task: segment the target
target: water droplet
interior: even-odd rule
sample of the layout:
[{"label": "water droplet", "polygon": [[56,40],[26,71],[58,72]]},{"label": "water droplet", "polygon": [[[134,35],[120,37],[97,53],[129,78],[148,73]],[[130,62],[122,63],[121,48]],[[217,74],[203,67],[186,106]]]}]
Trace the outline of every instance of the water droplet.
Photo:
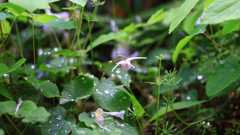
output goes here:
[{"label": "water droplet", "polygon": [[48,129],[47,132],[48,133],[52,130],[50,129]]},{"label": "water droplet", "polygon": [[105,95],[106,94],[109,94],[109,91],[108,90],[104,90]]},{"label": "water droplet", "polygon": [[61,114],[60,116],[59,114],[57,118],[55,119],[59,120],[63,119],[62,118]]},{"label": "water droplet", "polygon": [[69,97],[73,96],[69,94]]},{"label": "water droplet", "polygon": [[52,122],[50,119],[49,123],[51,124]]},{"label": "water droplet", "polygon": [[60,124],[56,124],[57,128],[59,125]]},{"label": "water droplet", "polygon": [[198,80],[200,80],[204,77],[201,75],[199,75],[197,76]]}]

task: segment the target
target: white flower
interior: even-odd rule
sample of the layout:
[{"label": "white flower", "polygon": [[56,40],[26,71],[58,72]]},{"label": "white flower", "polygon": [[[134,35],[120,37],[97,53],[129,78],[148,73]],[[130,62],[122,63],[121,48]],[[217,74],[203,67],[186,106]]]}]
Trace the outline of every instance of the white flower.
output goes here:
[{"label": "white flower", "polygon": [[102,115],[103,114],[103,110],[100,108],[99,108],[95,111],[95,115],[96,119],[95,117],[95,123],[97,123],[100,127],[104,125],[103,124],[104,119]]},{"label": "white flower", "polygon": [[121,118],[123,121],[124,119],[124,115],[125,111],[123,110],[119,111],[121,112],[102,112],[106,114],[107,114]]},{"label": "white flower", "polygon": [[121,65],[121,68],[124,70],[129,70],[132,66],[134,69],[134,67],[130,62],[131,60],[138,59],[146,59],[146,57],[130,57],[132,58],[128,58],[118,62],[116,66],[112,69],[112,73],[114,69],[119,65]]}]

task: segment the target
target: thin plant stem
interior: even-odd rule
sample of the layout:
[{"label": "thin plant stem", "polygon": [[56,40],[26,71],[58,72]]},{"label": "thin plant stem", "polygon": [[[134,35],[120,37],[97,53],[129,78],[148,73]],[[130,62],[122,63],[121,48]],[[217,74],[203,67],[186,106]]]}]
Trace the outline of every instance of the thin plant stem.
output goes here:
[{"label": "thin plant stem", "polygon": [[159,79],[158,89],[157,100],[157,109],[156,113],[157,113],[156,123],[156,127],[154,128],[156,128],[155,133],[155,135],[158,135],[158,114],[160,102],[160,89],[161,75],[161,61],[162,61],[160,58],[159,67],[159,75],[158,73]]},{"label": "thin plant stem", "polygon": [[34,21],[32,21],[32,36],[33,50],[33,63],[35,68],[34,69],[34,74],[36,74],[36,51],[35,48],[36,50],[35,45],[35,36],[34,32],[35,34],[34,29]]},{"label": "thin plant stem", "polygon": [[[18,45],[21,57],[24,58],[23,50],[22,49],[22,45],[20,40],[20,36],[18,35],[20,35],[17,24],[17,21],[15,21],[15,27],[17,35],[18,41]],[[24,64],[25,64],[25,63],[24,62]]]},{"label": "thin plant stem", "polygon": [[140,120],[139,122],[139,118],[136,118],[137,121],[141,132],[142,134],[143,135],[144,135],[144,133]]},{"label": "thin plant stem", "polygon": [[5,116],[13,127],[20,135],[23,135],[21,132],[12,121],[9,117],[8,114],[4,114]]},{"label": "thin plant stem", "polygon": [[112,0],[112,8],[113,12],[112,10],[114,19],[115,23],[116,21],[116,13],[115,0]]},{"label": "thin plant stem", "polygon": [[53,34],[57,44],[59,48],[62,48],[58,38],[55,30],[53,30]]},{"label": "thin plant stem", "polygon": [[[92,36],[91,36],[91,31],[92,29],[91,30],[90,21],[88,20],[89,36],[91,37],[89,39],[90,39],[90,46],[91,46],[91,60],[92,60],[92,63],[94,62],[94,55],[93,55]],[[93,66],[93,70],[94,70],[94,66]],[[92,65],[93,65],[93,64]]]}]

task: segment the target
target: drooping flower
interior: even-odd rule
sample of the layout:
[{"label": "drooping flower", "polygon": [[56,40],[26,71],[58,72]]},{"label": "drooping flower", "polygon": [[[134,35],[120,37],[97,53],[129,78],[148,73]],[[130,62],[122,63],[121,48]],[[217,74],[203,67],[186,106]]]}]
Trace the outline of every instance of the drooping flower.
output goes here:
[{"label": "drooping flower", "polygon": [[132,58],[128,58],[118,62],[116,66],[112,69],[112,73],[113,71],[113,70],[119,66],[120,65],[122,66],[120,67],[124,70],[129,70],[132,66],[134,69],[134,67],[130,62],[131,60],[138,59],[146,59],[146,57],[130,57]]},{"label": "drooping flower", "polygon": [[109,129],[103,126],[104,122],[104,120],[108,120],[106,119],[104,119],[103,114],[106,114],[118,117],[122,119],[123,121],[124,119],[124,115],[125,111],[123,110],[122,110],[119,112],[104,112],[102,108],[98,108],[94,113],[95,113],[95,123],[98,124],[99,127],[105,130],[109,130]]},{"label": "drooping flower", "polygon": [[121,112],[103,112],[103,113],[114,116],[121,118],[123,121],[124,119],[124,115],[125,111],[123,110],[119,111]]}]

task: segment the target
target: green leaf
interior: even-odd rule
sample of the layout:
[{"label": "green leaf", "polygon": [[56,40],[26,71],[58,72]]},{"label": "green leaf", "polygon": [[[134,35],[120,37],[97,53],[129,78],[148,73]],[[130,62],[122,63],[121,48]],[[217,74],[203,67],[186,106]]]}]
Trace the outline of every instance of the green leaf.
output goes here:
[{"label": "green leaf", "polygon": [[48,71],[55,74],[59,72],[68,72],[69,69],[76,69],[76,67],[70,66],[69,66],[55,67],[57,68],[50,67],[52,68],[45,66],[47,65],[43,63],[39,66],[39,70],[42,71]]},{"label": "green leaf", "polygon": [[49,114],[44,107],[37,107],[35,103],[29,100],[25,100],[21,105],[18,112],[17,111],[17,115],[19,115],[19,117],[25,117],[22,120],[23,122],[30,123],[34,124],[38,122],[46,122],[50,116],[50,112]]},{"label": "green leaf", "polygon": [[224,22],[223,25],[222,34],[225,35],[234,31],[239,30],[240,22],[239,18],[238,20],[232,20]]},{"label": "green leaf", "polygon": [[6,113],[13,115],[14,115],[16,106],[17,104],[13,101],[3,101],[5,102],[0,102],[0,109],[1,107],[0,112],[0,116]]},{"label": "green leaf", "polygon": [[40,15],[35,18],[34,19],[39,22],[42,23],[48,23],[52,21],[54,19],[55,19],[59,18],[53,15],[43,14],[45,15]]},{"label": "green leaf", "polygon": [[66,114],[66,110],[63,108],[59,106],[56,107],[51,109],[50,110],[51,115],[50,117],[48,121],[49,122],[42,123],[41,134],[46,135],[53,135],[57,134],[62,135],[66,135],[70,133],[70,128],[66,121],[65,120]]},{"label": "green leaf", "polygon": [[4,64],[1,64],[0,62],[0,68],[1,66],[0,71],[0,76],[1,76],[8,73],[10,70],[10,68]]},{"label": "green leaf", "polygon": [[10,68],[4,64],[1,64],[0,62],[0,68],[1,66],[0,71],[0,75],[3,75],[11,72],[15,70],[23,64],[23,63],[27,60],[23,58],[18,61]]},{"label": "green leaf", "polygon": [[37,9],[43,9],[50,8],[50,6],[48,4],[48,0],[20,0],[22,1],[16,0],[9,0],[9,3],[12,3],[20,6],[26,9],[30,12],[32,13],[33,12]]},{"label": "green leaf", "polygon": [[230,20],[240,19],[240,14],[239,16],[240,10],[240,1],[238,0],[214,0],[214,2],[209,5],[206,9],[205,13],[202,19],[201,18],[201,23],[204,24],[213,24],[220,23],[225,21]]},{"label": "green leaf", "polygon": [[172,60],[175,64],[176,63],[178,56],[180,52],[186,44],[190,41],[193,36],[186,36],[186,37],[179,41],[173,53],[172,58]]},{"label": "green leaf", "polygon": [[52,29],[56,30],[67,29],[71,29],[76,28],[75,23],[72,21],[66,21],[63,19],[54,19],[50,22],[49,23],[45,23],[35,22],[34,25],[38,26],[42,26],[44,25]]},{"label": "green leaf", "polygon": [[232,92],[237,90],[239,88],[240,84],[240,80],[238,79],[232,83],[228,86],[215,95],[211,97],[211,98],[223,95],[226,95],[232,93]]},{"label": "green leaf", "polygon": [[79,115],[79,120],[80,120],[85,123],[86,126],[91,128],[94,130],[85,130],[81,128],[76,128],[76,130],[75,132],[85,131],[85,133],[90,134],[100,134],[98,135],[105,134],[107,130],[108,133],[106,134],[111,135],[121,135],[119,134],[126,135],[137,135],[137,133],[132,127],[125,123],[121,123],[116,120],[111,116],[110,117],[108,116],[103,115],[103,116],[105,119],[103,123],[103,126],[105,129],[100,128],[99,125],[98,125],[94,122],[95,118],[95,115],[92,111],[92,116],[94,116],[90,118],[88,114],[84,112]]},{"label": "green leaf", "polygon": [[45,97],[49,98],[56,97],[60,97],[59,91],[57,86],[55,86],[57,85],[51,82],[45,81],[44,80],[42,86],[39,87],[42,89],[42,93]]},{"label": "green leaf", "polygon": [[83,7],[85,6],[88,1],[89,0],[70,0],[70,1]]},{"label": "green leaf", "polygon": [[23,122],[30,123],[34,124],[38,122],[42,123],[48,121],[49,117],[50,117],[50,113],[48,113],[44,107],[39,107],[33,111],[24,118],[22,120]]},{"label": "green leaf", "polygon": [[[127,36],[125,32],[119,32],[117,33],[110,33],[102,35],[95,40],[94,40],[92,44],[92,48],[94,48],[103,43],[114,39],[122,37]],[[88,46],[85,51],[87,52],[91,50],[91,45],[88,45]]]},{"label": "green leaf", "polygon": [[129,96],[131,101],[136,114],[134,115],[138,118],[142,117],[142,116],[145,112],[145,111],[142,106],[134,96],[130,94],[127,90],[120,86],[116,86],[115,88],[119,89],[125,93]]},{"label": "green leaf", "polygon": [[205,9],[215,0],[206,0],[206,1],[204,5],[203,9]]},{"label": "green leaf", "polygon": [[76,102],[89,97],[93,90],[94,84],[94,79],[86,75],[79,75],[79,77],[77,79],[70,81],[71,82],[65,85],[61,95],[62,95],[62,98],[60,100],[60,104],[63,104],[72,101],[76,101]]},{"label": "green leaf", "polygon": [[11,67],[10,73],[11,72],[15,70],[23,64],[26,60],[27,59],[23,58],[19,60],[12,66]]},{"label": "green leaf", "polygon": [[[4,39],[9,33],[10,35],[11,29],[11,27],[9,22],[7,21],[1,21],[1,24],[2,32],[4,35],[3,34]],[[2,36],[0,36],[0,39],[2,39]]]},{"label": "green leaf", "polygon": [[224,89],[232,83],[237,79],[239,78],[240,74],[240,68],[239,59],[236,57],[232,55],[228,57],[227,57],[224,64],[222,65],[217,66],[214,73],[212,73],[207,77],[206,92],[208,96],[208,97],[212,97],[224,90]]},{"label": "green leaf", "polygon": [[54,83],[46,81],[42,81],[38,80],[35,76],[27,76],[29,77],[24,77],[24,79],[35,87],[41,89],[43,95],[48,98],[59,97],[60,97],[59,91],[57,86]]},{"label": "green leaf", "polygon": [[[185,101],[173,103],[173,109],[176,110],[185,108],[200,104],[204,102],[206,102],[206,100],[202,100],[204,101]],[[166,107],[162,107],[158,112],[158,114],[156,114],[147,122],[150,122],[156,119],[158,115],[158,117],[159,117],[173,110],[168,106],[169,107],[164,106]]]},{"label": "green leaf", "polygon": [[14,100],[14,96],[12,92],[13,91],[8,91],[4,88],[2,84],[0,84],[0,94],[9,99],[12,101]]},{"label": "green leaf", "polygon": [[[106,79],[103,79],[100,83],[100,84],[96,90],[93,95],[93,99],[94,99],[96,103],[104,109],[108,110],[109,111],[115,112],[119,111],[124,110],[127,112],[127,109],[130,105],[130,101],[127,95],[122,91],[118,90],[115,87],[114,89],[115,83]],[[95,83],[98,84],[97,80]]]},{"label": "green leaf", "polygon": [[185,0],[184,2],[177,11],[174,18],[173,19],[170,25],[169,34],[176,28],[189,13],[195,6],[198,2],[200,0]]},{"label": "green leaf", "polygon": [[162,20],[164,17],[166,13],[167,12],[163,12],[163,9],[160,9],[150,17],[147,22],[148,25],[151,25]]},{"label": "green leaf", "polygon": [[14,11],[18,13],[19,14],[21,14],[24,10],[25,9],[17,5],[10,3],[2,3],[4,4],[0,4],[0,11],[5,8],[9,8],[8,9],[9,12]]}]

